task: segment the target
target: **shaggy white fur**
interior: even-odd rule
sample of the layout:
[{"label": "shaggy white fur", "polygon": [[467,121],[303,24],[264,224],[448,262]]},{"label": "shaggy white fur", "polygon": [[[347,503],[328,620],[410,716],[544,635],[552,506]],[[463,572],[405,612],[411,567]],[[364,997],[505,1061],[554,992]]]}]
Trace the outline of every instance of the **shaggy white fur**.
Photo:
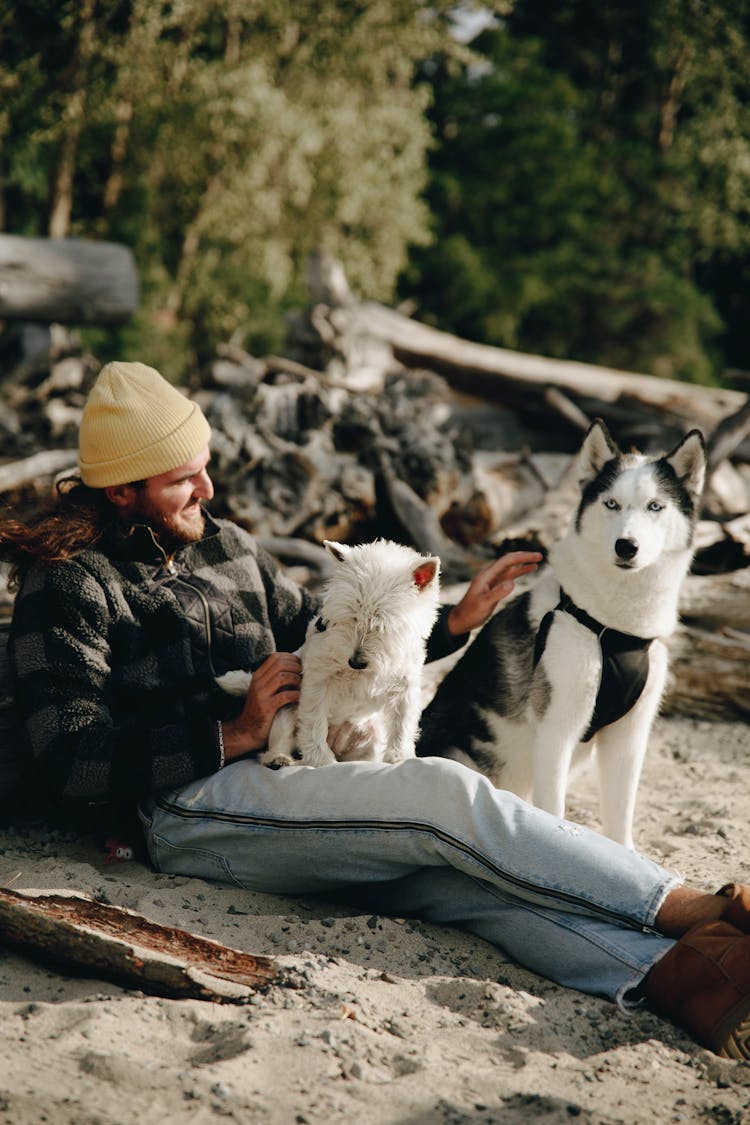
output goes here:
[{"label": "shaggy white fur", "polygon": [[[325,545],[337,564],[323,594],[320,613],[309,625],[306,639],[299,653],[304,667],[299,706],[282,708],[274,719],[267,748],[259,759],[272,767],[295,763],[317,766],[340,760],[371,759],[392,762],[413,756],[422,700],[421,681],[427,641],[439,610],[439,558],[422,556],[413,549],[381,538],[374,542],[351,547],[326,541]],[[231,673],[221,679],[223,687],[248,688],[248,675]]]}]

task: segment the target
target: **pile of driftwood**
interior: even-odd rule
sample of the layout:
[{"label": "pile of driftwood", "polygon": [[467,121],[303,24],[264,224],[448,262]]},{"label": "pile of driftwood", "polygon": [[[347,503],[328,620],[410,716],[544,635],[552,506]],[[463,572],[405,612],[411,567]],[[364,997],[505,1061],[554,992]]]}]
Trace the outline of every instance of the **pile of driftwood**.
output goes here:
[{"label": "pile of driftwood", "polygon": [[[666,710],[699,718],[750,717],[747,688],[750,652],[750,407],[744,394],[516,353],[466,342],[383,306],[353,299],[339,265],[320,257],[311,264],[311,304],[291,319],[284,355],[256,359],[235,342],[225,344],[191,389],[211,422],[216,514],[230,516],[255,534],[305,581],[316,581],[324,572],[323,540],[364,541],[382,534],[441,556],[445,583],[463,583],[498,552],[521,543],[546,548],[560,535],[570,515],[576,491],[568,468],[592,418],[602,417],[620,444],[655,452],[671,447],[691,426],[701,428],[709,446],[710,465],[694,571],[685,585],[682,607],[684,625],[672,641],[673,676]],[[0,496],[7,505],[26,510],[49,492],[55,476],[73,468],[77,427],[84,399],[99,366],[68,334],[59,332],[47,350],[0,373],[0,415],[5,463],[0,465]]]}]

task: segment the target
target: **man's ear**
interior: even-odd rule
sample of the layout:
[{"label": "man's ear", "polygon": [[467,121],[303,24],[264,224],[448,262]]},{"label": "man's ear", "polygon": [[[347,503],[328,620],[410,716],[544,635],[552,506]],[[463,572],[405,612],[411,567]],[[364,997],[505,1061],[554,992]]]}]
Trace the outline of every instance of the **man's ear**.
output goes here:
[{"label": "man's ear", "polygon": [[135,490],[133,485],[128,483],[119,485],[105,487],[105,494],[108,500],[117,507],[122,508],[128,508],[132,505],[135,494]]}]

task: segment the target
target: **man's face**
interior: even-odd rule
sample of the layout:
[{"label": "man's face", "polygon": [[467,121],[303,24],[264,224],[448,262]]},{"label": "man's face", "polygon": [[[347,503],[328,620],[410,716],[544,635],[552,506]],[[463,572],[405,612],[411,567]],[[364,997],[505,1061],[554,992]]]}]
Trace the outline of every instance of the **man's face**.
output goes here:
[{"label": "man's face", "polygon": [[204,529],[202,503],[211,499],[214,491],[207,469],[211,454],[207,448],[192,460],[177,468],[161,475],[147,479],[141,487],[129,486],[129,500],[122,513],[133,523],[147,523],[156,534],[163,547],[168,550],[185,543],[197,541],[202,537]]}]

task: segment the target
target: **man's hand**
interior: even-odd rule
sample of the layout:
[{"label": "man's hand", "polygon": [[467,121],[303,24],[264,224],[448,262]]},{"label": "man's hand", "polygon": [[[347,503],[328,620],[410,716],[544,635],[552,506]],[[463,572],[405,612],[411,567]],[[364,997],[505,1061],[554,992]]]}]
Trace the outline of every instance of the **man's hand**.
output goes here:
[{"label": "man's hand", "polygon": [[459,636],[483,625],[489,618],[499,602],[512,592],[516,578],[535,570],[543,556],[537,552],[515,551],[502,556],[485,568],[473,579],[461,601],[449,611],[447,622],[449,634]]},{"label": "man's hand", "polygon": [[266,745],[272,723],[277,711],[288,704],[296,704],[299,700],[301,680],[301,662],[298,656],[287,653],[274,653],[263,662],[253,674],[241,713],[235,719],[222,722],[225,762],[230,761],[247,753],[261,749]]}]

